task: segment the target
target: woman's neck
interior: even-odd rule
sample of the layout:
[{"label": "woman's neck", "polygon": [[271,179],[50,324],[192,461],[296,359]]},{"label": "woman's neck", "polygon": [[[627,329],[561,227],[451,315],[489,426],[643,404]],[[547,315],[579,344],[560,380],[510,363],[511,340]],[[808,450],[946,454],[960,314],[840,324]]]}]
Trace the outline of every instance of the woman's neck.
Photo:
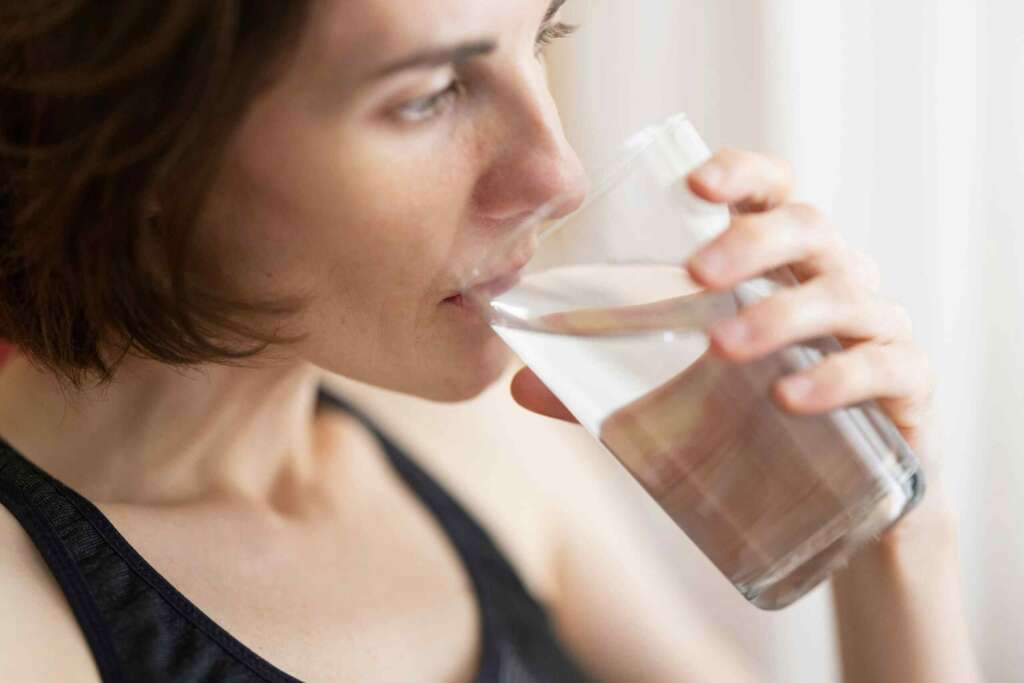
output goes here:
[{"label": "woman's neck", "polygon": [[101,388],[64,389],[51,374],[39,370],[17,355],[0,372],[0,436],[46,471],[96,502],[143,504],[174,504],[206,498],[233,497],[267,503],[315,476],[314,414],[317,390],[322,372],[308,364],[262,368],[211,366],[186,371],[148,360],[128,359],[118,369],[113,383]]}]

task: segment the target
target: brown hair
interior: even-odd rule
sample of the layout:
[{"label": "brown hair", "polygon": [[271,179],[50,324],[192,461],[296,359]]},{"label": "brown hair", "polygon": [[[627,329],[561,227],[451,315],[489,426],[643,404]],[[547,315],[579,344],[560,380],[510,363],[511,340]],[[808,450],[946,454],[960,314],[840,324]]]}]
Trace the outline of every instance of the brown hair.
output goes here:
[{"label": "brown hair", "polygon": [[[127,352],[173,364],[239,361],[282,339],[251,324],[253,314],[272,316],[290,311],[296,302],[254,302],[202,287],[189,259],[189,241],[211,182],[219,170],[229,137],[256,94],[266,87],[298,39],[309,3],[298,0],[144,0],[133,2],[98,2],[87,0],[19,0],[0,5],[0,334],[45,367],[78,386],[90,375],[106,382]],[[156,196],[162,199],[157,216],[150,210]]]}]

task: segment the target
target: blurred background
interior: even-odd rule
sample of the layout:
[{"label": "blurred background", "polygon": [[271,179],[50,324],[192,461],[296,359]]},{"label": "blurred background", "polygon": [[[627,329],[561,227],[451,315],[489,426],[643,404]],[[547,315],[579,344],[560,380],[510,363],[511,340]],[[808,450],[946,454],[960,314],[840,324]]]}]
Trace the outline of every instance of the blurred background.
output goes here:
[{"label": "blurred background", "polygon": [[[566,18],[582,26],[576,35],[548,52],[552,81],[571,140],[587,164],[597,167],[627,134],[674,112],[686,111],[711,147],[742,147],[783,156],[795,165],[798,198],[817,204],[833,217],[853,245],[874,255],[883,269],[885,294],[910,310],[920,342],[930,351],[941,383],[938,398],[945,447],[943,475],[959,514],[965,589],[973,634],[989,681],[1023,680],[1024,544],[1019,521],[1024,515],[1024,354],[1017,353],[1024,331],[1024,238],[1015,213],[1024,189],[1024,3],[1011,0],[655,0],[569,0]],[[526,414],[509,400],[506,380],[475,402],[451,408],[352,385],[345,386],[387,426],[421,447],[448,451],[448,458],[508,458],[539,478],[552,476],[557,466],[589,468],[586,474],[659,548],[665,562],[689,590],[697,628],[712,629],[746,653],[763,681],[839,681],[828,590],[821,588],[785,612],[763,613],[749,606],[614,463],[578,429]]]}]

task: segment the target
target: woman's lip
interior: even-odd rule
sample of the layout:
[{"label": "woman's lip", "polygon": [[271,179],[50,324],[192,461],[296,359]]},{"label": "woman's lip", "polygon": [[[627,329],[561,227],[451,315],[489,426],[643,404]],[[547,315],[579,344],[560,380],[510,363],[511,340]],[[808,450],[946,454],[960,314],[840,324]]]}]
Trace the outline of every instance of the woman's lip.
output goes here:
[{"label": "woman's lip", "polygon": [[520,280],[521,273],[529,263],[530,257],[517,262],[513,267],[492,278],[469,285],[459,292],[454,292],[444,299],[445,302],[451,302],[457,298],[461,300],[464,293],[472,292],[476,295],[481,295],[491,298],[496,297],[514,287]]},{"label": "woman's lip", "polygon": [[[533,260],[539,241],[538,231],[533,229],[525,236],[517,234],[510,236],[517,241],[513,245],[507,235],[501,246],[501,255],[487,261],[487,266],[499,258],[503,258],[506,268],[493,270],[482,265],[479,270],[490,270],[498,275],[466,285],[459,290],[451,292],[443,301],[448,302],[457,296],[472,293],[474,299],[479,297],[494,298],[514,287],[520,281],[520,274]],[[520,224],[525,217],[519,217],[511,224]],[[536,228],[533,223],[528,221],[525,225]],[[536,215],[531,212],[529,216]]]}]

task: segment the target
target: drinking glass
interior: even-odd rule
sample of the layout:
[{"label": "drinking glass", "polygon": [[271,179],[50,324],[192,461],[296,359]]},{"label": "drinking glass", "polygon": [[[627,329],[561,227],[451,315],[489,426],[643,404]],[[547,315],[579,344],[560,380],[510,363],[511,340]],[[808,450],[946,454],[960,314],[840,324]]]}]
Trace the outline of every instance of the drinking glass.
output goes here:
[{"label": "drinking glass", "polygon": [[912,508],[925,490],[917,458],[882,410],[872,401],[817,416],[798,416],[785,412],[772,400],[771,387],[781,376],[808,368],[842,347],[831,337],[793,345],[758,361],[741,364],[725,361],[709,351],[708,326],[796,281],[786,268],[725,291],[704,290],[688,277],[683,264],[702,244],[729,227],[729,209],[698,199],[687,187],[684,177],[711,155],[686,117],[680,114],[631,137],[580,208],[561,218],[559,199],[550,203],[481,257],[467,275],[462,296],[600,443],[628,470],[671,518],[750,602],[763,609],[779,609],[797,600]]}]

